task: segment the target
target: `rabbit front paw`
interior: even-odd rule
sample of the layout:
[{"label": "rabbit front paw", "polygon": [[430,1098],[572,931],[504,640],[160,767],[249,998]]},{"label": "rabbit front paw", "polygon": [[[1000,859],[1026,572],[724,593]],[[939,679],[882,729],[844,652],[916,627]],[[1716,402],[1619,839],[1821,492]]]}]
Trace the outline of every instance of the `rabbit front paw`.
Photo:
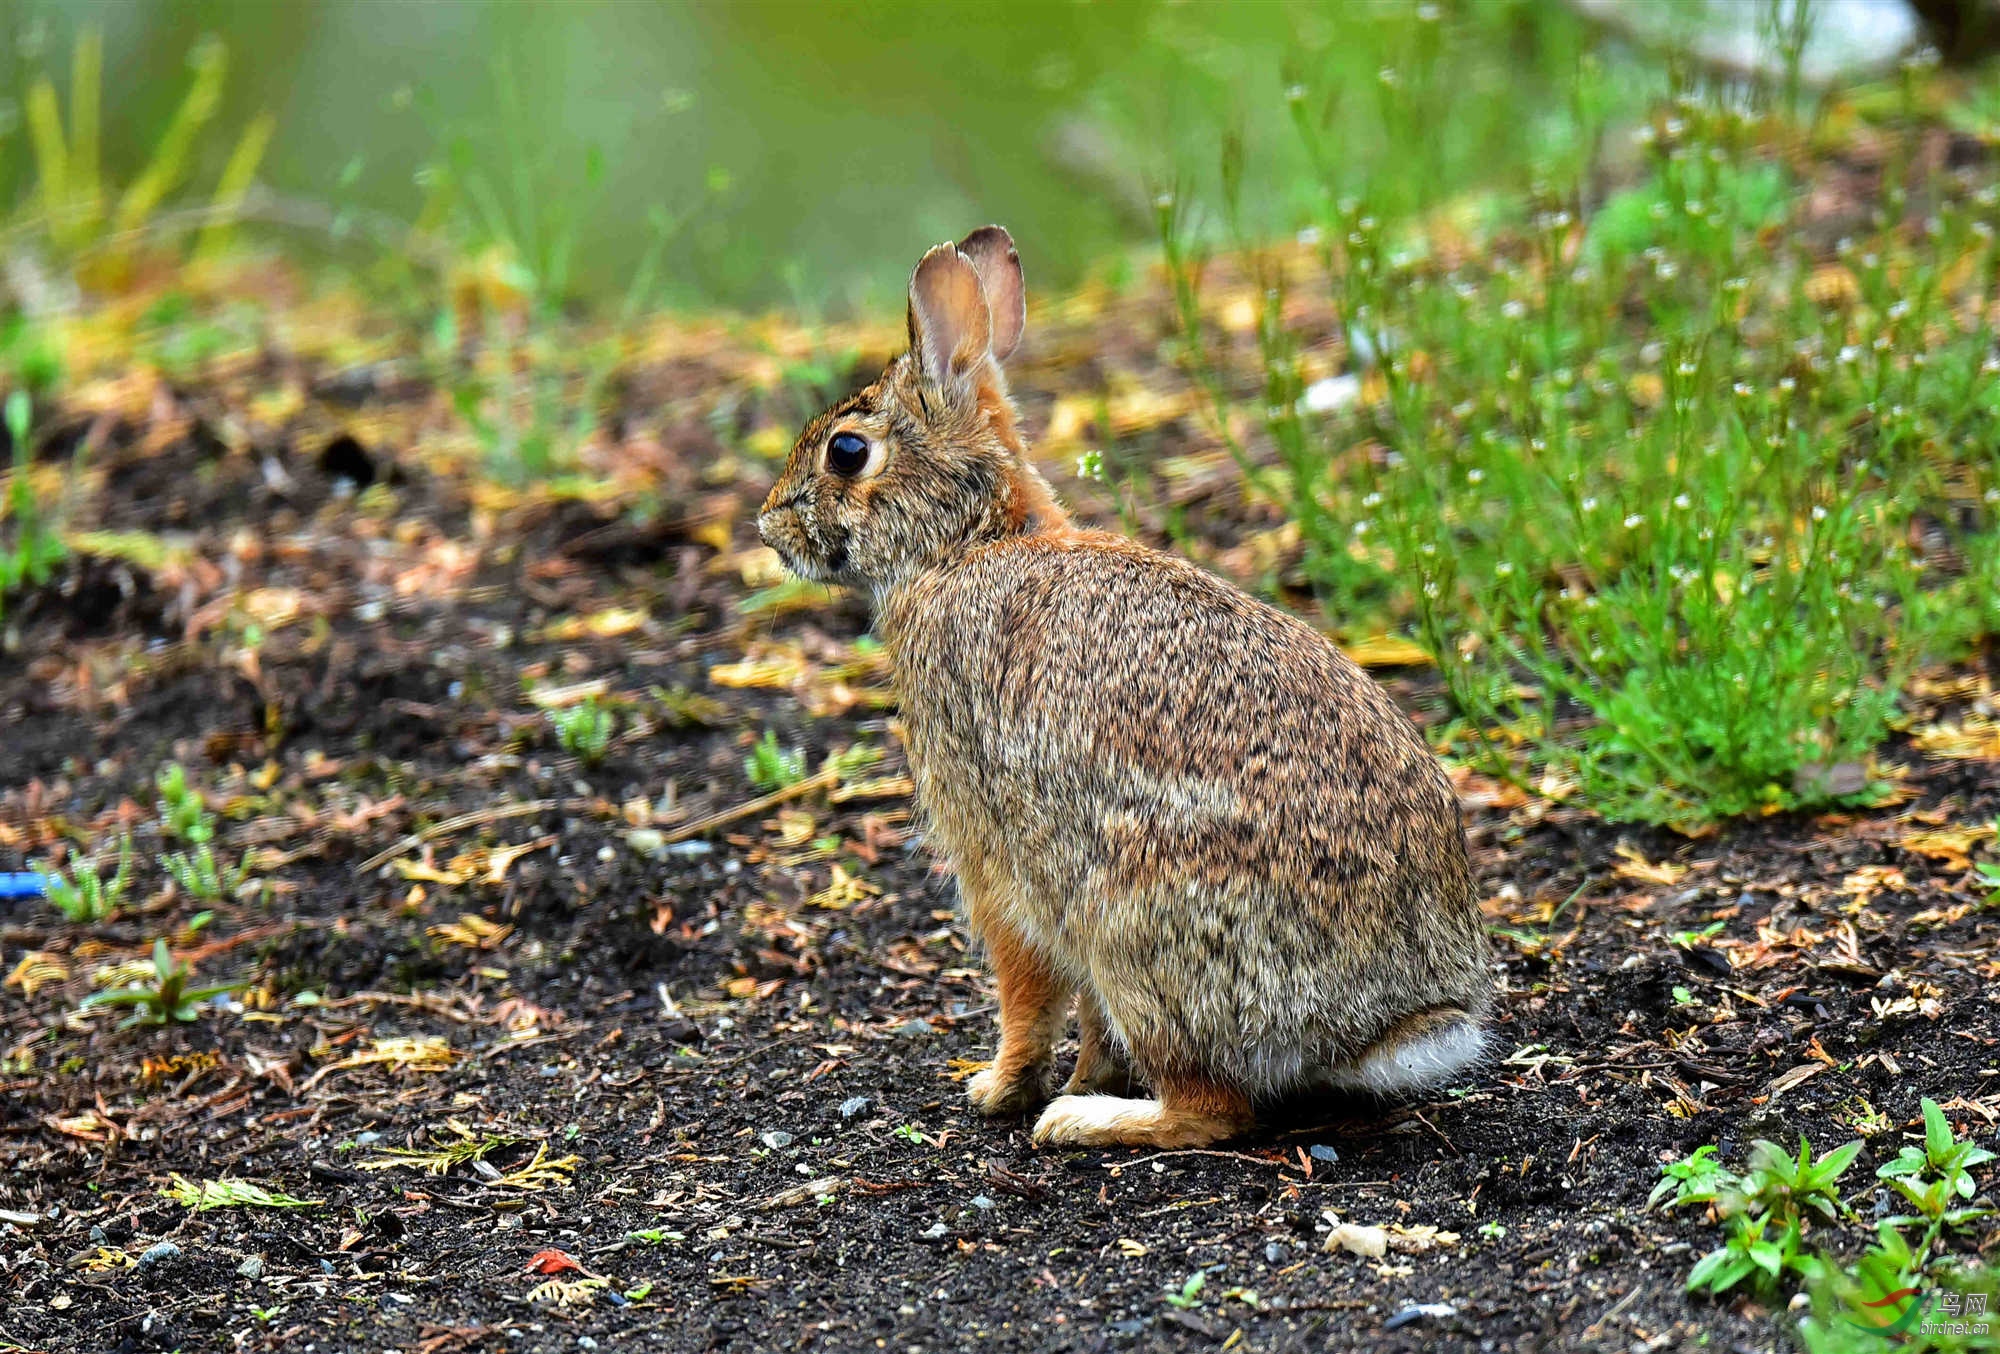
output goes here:
[{"label": "rabbit front paw", "polygon": [[988,1117],[1022,1114],[1047,1100],[1046,1066],[1034,1066],[1005,1073],[997,1066],[988,1068],[974,1075],[968,1085],[968,1099],[977,1112]]}]

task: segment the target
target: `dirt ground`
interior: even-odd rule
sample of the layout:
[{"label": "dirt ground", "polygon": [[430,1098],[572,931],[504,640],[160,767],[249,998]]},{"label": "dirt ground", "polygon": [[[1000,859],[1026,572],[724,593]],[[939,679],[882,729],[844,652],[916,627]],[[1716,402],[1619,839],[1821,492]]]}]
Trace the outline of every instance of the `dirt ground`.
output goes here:
[{"label": "dirt ground", "polygon": [[[505,491],[420,448],[445,398],[398,360],[302,354],[277,341],[192,383],[139,372],[83,388],[46,419],[50,455],[88,448],[74,526],[110,535],[8,613],[16,640],[0,658],[0,870],[134,833],[134,904],[112,922],[74,927],[39,902],[0,903],[0,1350],[548,1351],[605,1349],[1770,1350],[1787,1346],[1775,1313],[1682,1295],[1712,1225],[1643,1210],[1661,1162],[1713,1142],[1734,1162],[1752,1139],[1868,1140],[1854,1180],[1893,1156],[1926,1094],[1984,1140],[2000,1114],[2000,929],[1965,861],[2000,808],[2000,763],[1889,746],[1902,800],[1862,815],[1768,818],[1701,839],[1620,828],[1470,776],[1460,778],[1500,985],[1491,1064],[1434,1102],[1290,1105],[1255,1137],[1212,1152],[1035,1151],[1023,1122],[984,1122],[965,1108],[962,1082],[991,1048],[993,995],[914,828],[881,668],[858,603],[780,587],[747,522],[801,408],[750,340],[707,336],[653,357],[622,385],[613,492]],[[1089,308],[1047,317],[1021,375],[1027,418],[1063,471],[1065,435],[1181,467],[1173,492],[1220,564],[1253,576],[1264,522],[1244,507],[1158,363],[1165,305],[1143,294],[1119,326]],[[169,760],[183,762],[266,888],[204,906],[165,881],[151,781]],[[108,967],[144,958],[158,935],[205,981],[246,984],[188,1024],[137,1030],[76,1006]],[[744,758],[766,728],[808,760],[865,744],[884,757],[773,801],[748,781]],[[602,692],[621,722],[602,764],[585,766],[559,746],[526,683],[548,704]],[[2000,657],[1918,683],[1915,725],[1991,709]],[[162,1193],[174,1180],[246,1180],[312,1206],[191,1208]],[[1335,1222],[1390,1228],[1386,1256],[1325,1249]],[[1420,718],[1436,709],[1424,669],[1377,670]],[[1090,517],[1118,522],[1117,494],[1058,475]],[[1207,1284],[1186,1307],[1165,1301],[1199,1269]],[[854,373],[882,355],[865,335]]]}]

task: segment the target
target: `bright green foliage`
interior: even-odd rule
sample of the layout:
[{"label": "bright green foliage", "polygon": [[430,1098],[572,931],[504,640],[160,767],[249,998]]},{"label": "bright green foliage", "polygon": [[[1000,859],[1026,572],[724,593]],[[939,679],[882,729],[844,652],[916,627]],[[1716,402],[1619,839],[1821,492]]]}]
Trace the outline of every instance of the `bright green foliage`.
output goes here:
[{"label": "bright green foliage", "polygon": [[567,706],[549,709],[545,714],[556,733],[560,745],[587,766],[593,766],[602,761],[616,728],[614,713],[593,696]]},{"label": "bright green foliage", "polygon": [[1647,1208],[1663,1205],[1669,1209],[1689,1203],[1715,1203],[1723,1189],[1738,1185],[1738,1178],[1717,1160],[1718,1148],[1713,1144],[1700,1147],[1687,1158],[1661,1167],[1662,1177],[1647,1200]]},{"label": "bright green foliage", "polygon": [[32,482],[33,459],[30,438],[30,396],[18,388],[7,395],[4,406],[4,422],[12,450],[12,466],[5,503],[0,505],[0,522],[11,524],[7,533],[0,536],[0,617],[4,617],[5,597],[16,588],[44,583],[67,552],[48,512],[36,496]]},{"label": "bright green foliage", "polygon": [[249,876],[250,856],[247,852],[234,868],[221,864],[215,858],[211,845],[205,840],[191,852],[172,852],[163,857],[162,864],[172,879],[191,897],[203,902],[213,903],[235,894]]},{"label": "bright green foliage", "polygon": [[[1981,861],[1975,867],[1976,875],[1979,885],[1989,891],[1987,900],[1989,905],[2000,905],[2000,861]],[[1994,826],[1996,843],[2000,843],[2000,820],[1996,820]]]},{"label": "bright green foliage", "polygon": [[1801,1134],[1797,1159],[1775,1143],[1760,1139],[1752,1143],[1749,1174],[1741,1182],[1746,1204],[1754,1211],[1767,1211],[1781,1218],[1799,1218],[1811,1211],[1829,1222],[1839,1217],[1844,1210],[1835,1183],[1849,1169],[1862,1147],[1860,1140],[1852,1141],[1814,1160],[1807,1139]]},{"label": "bright green foliage", "polygon": [[1692,1268],[1685,1285],[1690,1292],[1706,1291],[1718,1295],[1747,1280],[1759,1294],[1773,1291],[1786,1268],[1798,1266],[1800,1236],[1797,1228],[1780,1225],[1775,1237],[1768,1236],[1773,1220],[1768,1214],[1741,1214],[1729,1216],[1725,1245],[1708,1253]]},{"label": "bright green foliage", "polygon": [[1710,1203],[1723,1221],[1726,1242],[1696,1263],[1687,1280],[1689,1290],[1721,1294],[1747,1282],[1759,1295],[1770,1296],[1787,1270],[1810,1279],[1822,1263],[1806,1246],[1806,1231],[1813,1221],[1833,1222],[1846,1213],[1835,1183],[1852,1165],[1863,1144],[1854,1140],[1816,1159],[1803,1135],[1796,1158],[1775,1143],[1758,1139],[1751,1147],[1748,1172],[1740,1177],[1719,1164],[1714,1146],[1704,1146],[1682,1161],[1663,1167],[1663,1178],[1648,1201],[1671,1208],[1690,1203]]},{"label": "bright green foliage", "polygon": [[152,957],[154,972],[150,981],[94,994],[80,1002],[79,1010],[103,1006],[130,1007],[133,1012],[118,1028],[192,1022],[198,1019],[200,1005],[216,996],[238,990],[244,985],[240,982],[189,988],[191,970],[171,957],[165,938],[155,940]]},{"label": "bright green foliage", "polygon": [[156,776],[162,831],[167,835],[197,846],[214,838],[215,821],[199,791],[190,784],[184,768],[179,763],[169,763]]},{"label": "bright green foliage", "polygon": [[1199,1306],[1207,1281],[1206,1271],[1196,1270],[1190,1274],[1177,1291],[1172,1289],[1164,1296],[1164,1301],[1173,1306],[1182,1309],[1189,1309]]},{"label": "bright green foliage", "polygon": [[1345,376],[1325,377],[1325,341],[1295,328],[1301,256],[1243,247],[1258,299],[1259,416],[1277,463],[1262,464],[1229,434],[1228,358],[1195,302],[1199,269],[1178,204],[1162,208],[1162,229],[1195,375],[1256,490],[1277,500],[1298,523],[1306,572],[1335,626],[1361,633],[1407,624],[1432,652],[1472,733],[1464,748],[1487,769],[1618,818],[1690,824],[1721,816],[1871,798],[1868,757],[1887,735],[1908,672],[2000,621],[1992,584],[2000,575],[2000,386],[1989,358],[2000,192],[1942,179],[1922,225],[1910,227],[1897,175],[1885,190],[1878,219],[1832,255],[1791,217],[1807,198],[1772,147],[1784,134],[1730,106],[1678,97],[1645,126],[1648,177],[1582,222],[1563,182],[1518,207],[1519,232],[1476,255],[1456,246],[1450,224],[1397,224],[1364,195],[1342,199],[1332,183],[1312,221],[1312,287],[1326,293],[1345,332]]},{"label": "bright green foliage", "polygon": [[116,913],[122,904],[132,869],[131,841],[128,835],[121,839],[117,870],[109,880],[103,879],[96,867],[86,861],[76,863],[68,873],[37,866],[44,883],[46,897],[71,923],[89,923],[103,920]]},{"label": "bright green foliage", "polygon": [[1985,1215],[1992,1210],[1974,1207],[1952,1207],[1956,1200],[1971,1200],[1976,1190],[1971,1169],[1995,1160],[1995,1154],[1971,1141],[1958,1141],[1937,1102],[1926,1097],[1921,1103],[1925,1132],[1923,1146],[1905,1145],[1895,1159],[1878,1168],[1877,1177],[1888,1181],[1916,1211],[1915,1215],[1888,1219],[1894,1225],[1922,1224],[1955,1226]]},{"label": "bright green foliage", "polygon": [[788,787],[802,781],[806,775],[806,760],[803,752],[795,749],[784,749],[778,743],[775,732],[767,730],[755,745],[745,763],[746,775],[754,788],[771,791]]},{"label": "bright green foliage", "polygon": [[[1719,1295],[1745,1285],[1765,1300],[1776,1298],[1785,1273],[1795,1274],[1809,1296],[1809,1314],[1798,1323],[1799,1339],[1809,1354],[1877,1354],[1887,1340],[1909,1350],[1959,1351],[1994,1347],[1989,1337],[1956,1335],[1936,1321],[1942,1294],[1985,1293],[1992,1305],[1997,1276],[1990,1269],[1937,1250],[1939,1236],[1990,1211],[1979,1207],[1953,1207],[1978,1190],[1971,1171],[1994,1160],[1994,1153],[1955,1136],[1938,1103],[1923,1099],[1924,1143],[1909,1145],[1876,1172],[1916,1208],[1916,1214],[1880,1221],[1874,1243],[1852,1264],[1834,1258],[1824,1241],[1808,1245],[1808,1223],[1830,1224],[1854,1218],[1839,1196],[1837,1182],[1851,1165],[1862,1144],[1851,1143],[1815,1160],[1803,1138],[1796,1158],[1770,1141],[1753,1143],[1748,1174],[1740,1177],[1719,1164],[1714,1146],[1704,1146],[1685,1159],[1666,1166],[1648,1204],[1707,1203],[1725,1230],[1725,1243],[1695,1264],[1687,1288]],[[1913,1247],[1902,1228],[1925,1223],[1921,1240]]]}]

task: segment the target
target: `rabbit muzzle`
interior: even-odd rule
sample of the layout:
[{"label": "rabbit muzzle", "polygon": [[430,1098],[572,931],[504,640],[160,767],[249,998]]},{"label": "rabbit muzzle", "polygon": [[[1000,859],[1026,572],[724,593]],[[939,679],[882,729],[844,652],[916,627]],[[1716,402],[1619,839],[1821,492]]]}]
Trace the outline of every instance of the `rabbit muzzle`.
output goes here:
[{"label": "rabbit muzzle", "polygon": [[778,554],[786,568],[800,577],[812,582],[834,582],[845,570],[848,563],[848,552],[843,541],[818,543],[798,507],[787,505],[764,509],[758,516],[757,526],[760,539]]}]

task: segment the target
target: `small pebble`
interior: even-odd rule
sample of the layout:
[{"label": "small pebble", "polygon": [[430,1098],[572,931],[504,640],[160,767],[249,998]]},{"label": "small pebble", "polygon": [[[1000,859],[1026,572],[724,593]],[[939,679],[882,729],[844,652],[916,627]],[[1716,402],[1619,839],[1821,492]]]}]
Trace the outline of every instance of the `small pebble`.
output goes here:
[{"label": "small pebble", "polygon": [[971,1201],[972,1206],[981,1210],[989,1210],[996,1207],[996,1202],[990,1197],[983,1195],[975,1196]]},{"label": "small pebble", "polygon": [[160,1241],[149,1247],[141,1254],[137,1262],[139,1268],[146,1269],[166,1260],[177,1258],[182,1254],[181,1247],[170,1241]]},{"label": "small pebble", "polygon": [[576,1342],[579,1349],[586,1350],[595,1350],[599,1347],[597,1341],[589,1335],[579,1335]]},{"label": "small pebble", "polygon": [[247,1279],[255,1280],[261,1278],[264,1272],[265,1262],[262,1255],[251,1255],[242,1261],[236,1269],[236,1274]]},{"label": "small pebble", "polygon": [[941,1239],[949,1233],[945,1222],[939,1221],[919,1235],[924,1239]]},{"label": "small pebble", "polygon": [[1444,1320],[1457,1316],[1457,1309],[1452,1304],[1439,1302],[1413,1304],[1405,1307],[1385,1321],[1383,1327],[1385,1331],[1394,1330],[1422,1319]]},{"label": "small pebble", "polygon": [[1268,1263],[1275,1265],[1283,1264],[1291,1257],[1291,1248],[1284,1243],[1275,1241],[1267,1244],[1264,1251]]},{"label": "small pebble", "polygon": [[780,1150],[790,1145],[794,1139],[792,1133],[782,1130],[771,1130],[761,1134],[761,1139],[766,1146],[773,1150]]},{"label": "small pebble", "polygon": [[933,1033],[933,1028],[927,1021],[912,1019],[895,1027],[893,1032],[899,1035],[912,1037],[929,1035]]},{"label": "small pebble", "polygon": [[382,1136],[379,1132],[368,1130],[357,1134],[353,1141],[357,1147],[369,1146],[381,1141]]},{"label": "small pebble", "polygon": [[871,1101],[868,1096],[855,1096],[842,1101],[838,1111],[841,1117],[845,1119],[851,1119],[869,1108]]},{"label": "small pebble", "polygon": [[1328,1163],[1337,1163],[1340,1159],[1337,1151],[1333,1147],[1322,1144],[1314,1144],[1309,1149],[1310,1157],[1317,1161]]}]

